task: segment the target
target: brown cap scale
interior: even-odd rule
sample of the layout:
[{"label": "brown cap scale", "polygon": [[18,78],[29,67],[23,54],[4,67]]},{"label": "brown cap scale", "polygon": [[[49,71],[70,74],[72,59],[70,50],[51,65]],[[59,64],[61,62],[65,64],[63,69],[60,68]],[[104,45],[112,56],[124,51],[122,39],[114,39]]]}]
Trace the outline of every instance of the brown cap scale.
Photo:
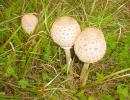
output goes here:
[{"label": "brown cap scale", "polygon": [[[72,45],[73,47],[75,41],[77,37],[80,33],[81,32],[80,27],[77,21],[71,17],[67,16],[63,16],[65,17],[61,17],[56,20],[53,24],[51,30],[51,36],[55,43],[57,43],[59,45],[65,50],[67,63],[68,65],[69,66],[70,66],[71,58],[70,52],[70,48],[72,48]],[[69,71],[69,67],[68,68]]]},{"label": "brown cap scale", "polygon": [[29,34],[33,33],[38,23],[38,19],[35,15],[31,13],[26,13],[28,14],[24,14],[21,20],[22,27],[24,30],[25,31]]},{"label": "brown cap scale", "polygon": [[[87,69],[88,69],[88,65],[89,63],[93,63],[98,61],[103,58],[104,55],[106,50],[106,44],[104,36],[102,32],[103,31],[98,30],[100,29],[94,28],[87,28],[82,32],[81,33],[77,39],[74,45],[75,54],[76,54],[81,61],[85,63],[85,64],[82,70],[80,78],[81,78],[81,81],[85,81],[83,80],[87,81],[83,78],[85,78],[85,74]],[[82,83],[82,85],[84,84],[86,83]]]}]

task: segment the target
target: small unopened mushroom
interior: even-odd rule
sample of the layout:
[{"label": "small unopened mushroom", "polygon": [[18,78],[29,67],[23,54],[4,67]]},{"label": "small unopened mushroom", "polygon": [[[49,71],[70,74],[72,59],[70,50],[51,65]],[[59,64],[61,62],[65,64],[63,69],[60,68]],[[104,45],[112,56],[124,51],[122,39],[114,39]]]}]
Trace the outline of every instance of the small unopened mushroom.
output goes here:
[{"label": "small unopened mushroom", "polygon": [[106,50],[106,44],[104,36],[102,32],[103,31],[98,30],[100,29],[92,28],[87,28],[82,32],[81,33],[76,40],[74,46],[75,53],[79,59],[83,62],[84,62],[84,65],[82,70],[81,73],[80,77],[81,87],[84,87],[86,83],[87,78],[87,74],[86,72],[88,69],[90,63],[93,63],[98,61],[103,58],[104,55]]},{"label": "small unopened mushroom", "polygon": [[38,19],[34,14],[30,13],[26,13],[28,14],[24,14],[21,20],[22,27],[24,30],[25,31],[29,34],[33,33],[36,27],[38,22]]},{"label": "small unopened mushroom", "polygon": [[72,62],[70,50],[74,44],[75,41],[77,37],[80,33],[81,32],[80,27],[77,21],[71,17],[67,16],[64,16],[59,18],[53,23],[51,31],[51,36],[55,43],[56,43],[61,46],[61,49],[62,47],[65,51],[66,57],[66,61],[68,66],[67,71],[67,75],[68,73],[72,75],[72,71],[71,60]]}]

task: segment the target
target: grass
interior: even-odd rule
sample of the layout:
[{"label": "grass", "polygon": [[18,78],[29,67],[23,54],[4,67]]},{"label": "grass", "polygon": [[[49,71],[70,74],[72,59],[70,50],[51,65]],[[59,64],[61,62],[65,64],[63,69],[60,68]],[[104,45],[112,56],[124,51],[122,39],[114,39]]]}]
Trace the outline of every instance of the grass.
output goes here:
[{"label": "grass", "polygon": [[[8,100],[6,99],[14,100],[66,100],[87,100],[118,100],[116,99],[125,100],[130,100],[130,73],[130,60],[130,30],[129,26],[130,20],[130,1],[128,0],[7,0],[0,0],[0,85],[0,100]],[[105,57],[100,61],[94,64],[91,64],[90,66],[88,78],[85,88],[79,90],[79,76],[83,63],[80,62],[75,55],[72,48],[73,63],[73,67],[75,71],[75,77],[73,81],[67,80],[66,72],[65,55],[63,50],[57,45],[53,42],[50,36],[50,29],[52,24],[56,18],[65,15],[74,17],[80,24],[82,30],[86,27],[96,27],[101,29],[104,33],[107,44],[107,51]],[[38,25],[34,33],[30,37],[21,27],[21,22],[20,24],[21,16],[25,13],[36,13],[39,19]]]}]

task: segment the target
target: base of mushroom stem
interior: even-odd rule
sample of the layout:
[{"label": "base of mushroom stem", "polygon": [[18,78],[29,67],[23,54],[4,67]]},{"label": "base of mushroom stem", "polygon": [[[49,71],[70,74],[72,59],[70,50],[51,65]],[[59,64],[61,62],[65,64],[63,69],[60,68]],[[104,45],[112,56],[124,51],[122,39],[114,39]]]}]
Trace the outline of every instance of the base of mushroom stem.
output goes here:
[{"label": "base of mushroom stem", "polygon": [[68,63],[67,72],[67,77],[69,80],[73,79],[73,72],[71,60],[69,64]]}]

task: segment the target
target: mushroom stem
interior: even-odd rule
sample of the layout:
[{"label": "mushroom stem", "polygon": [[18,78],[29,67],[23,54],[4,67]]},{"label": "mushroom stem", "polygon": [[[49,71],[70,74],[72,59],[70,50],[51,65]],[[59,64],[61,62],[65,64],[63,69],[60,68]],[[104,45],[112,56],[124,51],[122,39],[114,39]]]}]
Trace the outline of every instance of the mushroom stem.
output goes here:
[{"label": "mushroom stem", "polygon": [[67,69],[67,74],[69,78],[71,78],[73,73],[72,67],[71,64],[72,60],[71,57],[70,48],[66,48],[64,49],[65,51],[66,57]]},{"label": "mushroom stem", "polygon": [[88,72],[87,71],[89,67],[89,63],[84,63],[84,65],[81,72],[80,77],[81,87],[83,87],[87,84],[86,83],[88,76]]}]

